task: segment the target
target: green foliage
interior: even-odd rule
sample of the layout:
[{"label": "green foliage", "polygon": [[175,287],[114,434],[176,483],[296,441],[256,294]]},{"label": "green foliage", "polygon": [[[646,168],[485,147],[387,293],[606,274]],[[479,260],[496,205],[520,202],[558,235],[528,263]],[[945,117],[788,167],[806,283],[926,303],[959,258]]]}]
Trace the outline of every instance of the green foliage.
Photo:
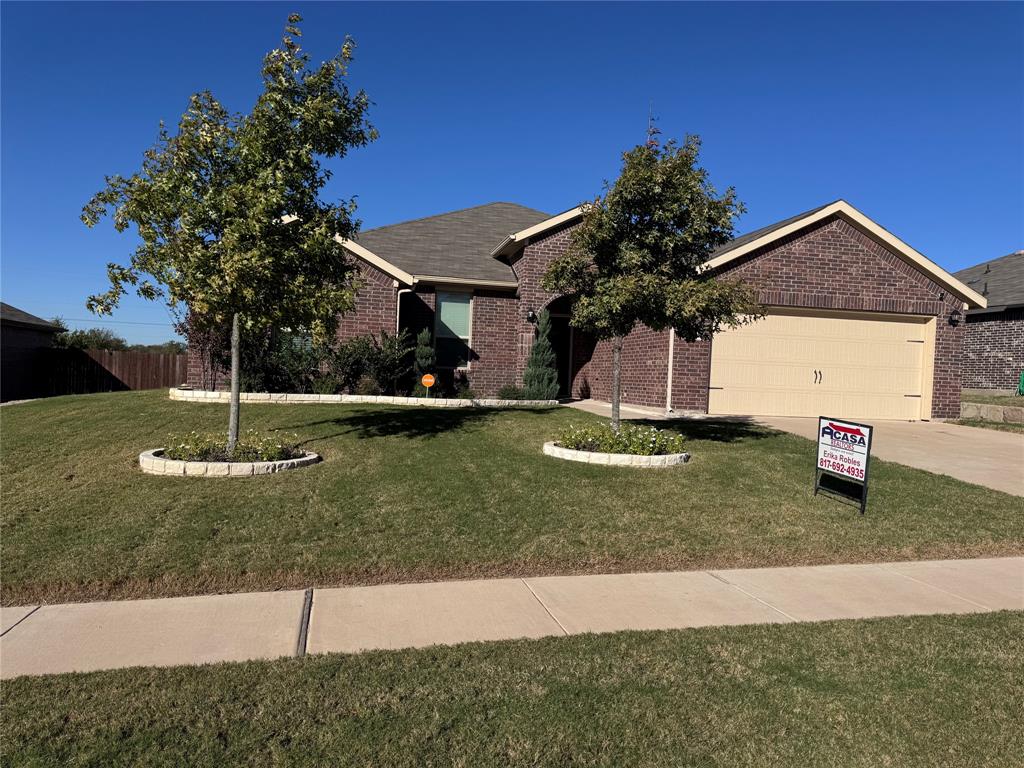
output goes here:
[{"label": "green foliage", "polygon": [[690,135],[680,147],[670,140],[662,147],[652,142],[625,152],[619,178],[606,188],[605,195],[587,206],[567,253],[551,262],[542,281],[546,290],[575,296],[571,320],[574,327],[584,329],[603,339],[626,336],[639,322],[658,331],[670,326],[686,341],[709,338],[722,328],[741,324],[763,313],[754,293],[737,281],[716,279],[701,268],[715,250],[732,239],[734,219],[745,210],[731,187],[719,196],[709,181],[707,171],[698,165],[700,138]]},{"label": "green foliage", "polygon": [[187,353],[187,346],[183,342],[173,340],[158,344],[133,344],[128,346],[128,350],[141,352],[167,354],[183,354]]},{"label": "green foliage", "polygon": [[397,334],[390,334],[382,330],[378,337],[372,337],[373,353],[368,362],[368,372],[378,384],[379,388],[389,394],[396,394],[402,380],[406,378],[413,368],[412,354],[414,349],[408,332],[403,329]]},{"label": "green foliage", "polygon": [[608,422],[594,425],[570,426],[562,430],[557,439],[559,445],[570,449],[595,452],[640,455],[646,456],[679,453],[684,452],[684,440],[682,435],[650,427],[625,423],[616,432]]},{"label": "green foliage", "polygon": [[534,341],[526,365],[523,376],[523,398],[534,400],[557,399],[559,388],[555,354],[549,339],[551,324],[550,315],[547,310],[542,310],[539,315]]},{"label": "green foliage", "polygon": [[520,400],[525,399],[524,391],[523,388],[513,385],[505,385],[498,390],[496,397],[502,400]]},{"label": "green foliage", "polygon": [[257,332],[244,334],[241,347],[241,390],[252,392],[284,392],[307,393],[313,391],[314,383],[321,378],[320,364],[323,354],[320,348],[313,345],[308,336],[300,333],[282,332]]},{"label": "green foliage", "polygon": [[173,436],[168,439],[168,445],[163,454],[171,460],[195,461],[235,462],[278,461],[301,457],[305,452],[298,447],[298,436],[293,434],[286,439],[281,435],[264,435],[254,430],[248,430],[239,440],[235,447],[234,452],[229,454],[226,442],[223,437],[193,431],[183,436]]},{"label": "green foliage", "polygon": [[111,312],[129,287],[148,300],[163,297],[173,310],[186,305],[195,323],[224,328],[238,312],[247,330],[287,327],[308,327],[317,339],[328,338],[338,314],[352,308],[354,298],[353,269],[336,237],[349,238],[357,231],[353,199],[326,205],[318,197],[330,176],[318,158],[340,157],[377,137],[365,118],[370,101],[364,92],[351,93],[345,80],[355,45],[347,38],[338,54],[311,70],[308,56],[298,44],[300,16],[290,15],[281,47],[266,54],[262,69],[263,89],[250,114],[232,114],[208,90],[192,96],[173,136],[162,124],[156,145],[145,153],[141,170],[130,176],[108,176],[106,186],[83,208],[82,219],[90,228],[109,213],[118,232],[134,227],[140,240],[127,265],[108,264],[109,291],[89,298],[88,309],[103,314]]},{"label": "green foliage", "polygon": [[427,389],[420,383],[422,378],[426,374],[435,372],[436,366],[436,356],[431,331],[425,328],[417,334],[413,365],[414,381],[414,395],[423,396],[427,395]]},{"label": "green foliage", "polygon": [[471,387],[468,377],[464,371],[457,371],[454,378],[454,387],[456,399],[476,399],[477,395]]},{"label": "green foliage", "polygon": [[89,349],[112,350],[116,351],[125,350],[129,348],[124,338],[105,328],[90,328],[88,329],[64,330],[54,335],[53,346],[58,348],[77,349]]},{"label": "green foliage", "polygon": [[326,367],[337,381],[341,391],[356,393],[359,382],[367,375],[370,368],[370,361],[374,354],[374,346],[370,336],[358,336],[338,343],[330,351],[327,356]]}]

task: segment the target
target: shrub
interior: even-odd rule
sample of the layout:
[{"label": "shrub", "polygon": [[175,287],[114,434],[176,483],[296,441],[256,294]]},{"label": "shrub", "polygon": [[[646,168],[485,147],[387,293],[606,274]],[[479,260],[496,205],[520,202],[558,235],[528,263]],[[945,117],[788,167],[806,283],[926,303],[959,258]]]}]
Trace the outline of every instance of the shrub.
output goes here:
[{"label": "shrub", "polygon": [[407,376],[412,369],[412,355],[414,348],[408,332],[404,329],[394,336],[382,330],[379,337],[372,339],[374,352],[369,361],[368,372],[376,381],[381,389],[390,394],[397,394],[399,382]]},{"label": "shrub", "polygon": [[307,393],[311,391],[314,380],[319,377],[321,365],[326,351],[313,345],[309,337],[304,334],[286,331],[268,333],[244,334],[240,350],[242,359],[240,381],[242,390],[252,392],[282,392]]},{"label": "shrub", "polygon": [[539,315],[535,339],[529,355],[523,377],[524,399],[539,400],[557,399],[559,389],[555,354],[549,339],[549,334],[551,325],[549,313],[544,309]]},{"label": "shrub", "polygon": [[427,389],[420,383],[424,374],[433,373],[436,367],[436,357],[430,329],[425,328],[417,334],[414,355],[414,362],[413,366],[414,382],[413,391],[416,396],[427,396]]},{"label": "shrub", "polygon": [[353,393],[359,395],[379,395],[383,392],[376,379],[371,375],[367,374],[360,379],[355,386]]},{"label": "shrub", "polygon": [[182,437],[170,437],[164,455],[171,460],[196,461],[231,461],[235,462],[278,461],[301,457],[305,453],[297,445],[298,436],[267,435],[262,435],[254,430],[248,430],[244,435],[240,436],[233,454],[229,456],[226,446],[226,440],[223,436],[198,433],[194,431]]},{"label": "shrub", "polygon": [[520,400],[525,399],[524,394],[524,390],[520,387],[513,385],[506,385],[498,389],[497,398],[503,400]]},{"label": "shrub", "polygon": [[454,385],[456,398],[461,399],[476,399],[476,394],[471,387],[467,375],[462,371],[458,371],[454,379]]},{"label": "shrub", "polygon": [[328,370],[337,380],[341,390],[356,393],[360,381],[369,373],[370,361],[374,354],[374,346],[370,336],[358,336],[339,343],[330,351],[327,361]]},{"label": "shrub", "polygon": [[684,451],[684,438],[678,434],[654,428],[629,424],[623,424],[618,432],[612,430],[610,422],[597,425],[577,426],[571,425],[562,431],[556,440],[560,446],[576,450],[649,456],[679,453]]}]

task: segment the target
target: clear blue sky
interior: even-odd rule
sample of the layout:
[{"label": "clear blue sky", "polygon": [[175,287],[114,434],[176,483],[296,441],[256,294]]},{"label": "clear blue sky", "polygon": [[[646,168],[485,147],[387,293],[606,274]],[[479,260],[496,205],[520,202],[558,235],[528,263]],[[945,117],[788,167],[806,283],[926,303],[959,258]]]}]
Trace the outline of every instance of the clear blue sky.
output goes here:
[{"label": "clear blue sky", "polygon": [[[650,100],[666,137],[695,132],[704,138],[704,160],[717,187],[735,186],[749,211],[738,226],[741,233],[842,196],[942,266],[953,270],[1024,247],[1024,5],[1020,4],[463,4],[68,4],[4,2],[2,18],[2,299],[44,317],[86,318],[85,297],[105,287],[105,262],[126,259],[133,241],[105,224],[91,231],[79,222],[80,208],[111,173],[134,172],[161,119],[175,124],[191,92],[208,88],[235,111],[248,109],[258,92],[260,57],[277,44],[287,12],[298,9],[305,17],[305,45],[317,61],[334,54],[347,32],[359,42],[352,78],[376,103],[371,115],[382,139],[336,164],[331,196],[358,195],[364,228],[502,199],[557,213],[595,195],[617,171],[619,152],[643,139]],[[114,315],[115,328],[133,342],[165,341],[170,334],[169,323],[164,307],[132,299]]]}]

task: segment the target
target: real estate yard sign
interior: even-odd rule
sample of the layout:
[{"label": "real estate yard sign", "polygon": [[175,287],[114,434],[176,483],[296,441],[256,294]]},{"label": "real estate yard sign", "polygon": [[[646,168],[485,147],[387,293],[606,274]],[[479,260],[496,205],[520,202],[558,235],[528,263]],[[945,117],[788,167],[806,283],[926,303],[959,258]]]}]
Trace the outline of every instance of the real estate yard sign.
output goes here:
[{"label": "real estate yard sign", "polygon": [[[861,515],[866,510],[868,467],[873,427],[869,425],[855,423],[827,417],[819,417],[815,482],[815,496],[820,490],[859,501]],[[822,483],[823,478],[839,478],[840,483]]]}]

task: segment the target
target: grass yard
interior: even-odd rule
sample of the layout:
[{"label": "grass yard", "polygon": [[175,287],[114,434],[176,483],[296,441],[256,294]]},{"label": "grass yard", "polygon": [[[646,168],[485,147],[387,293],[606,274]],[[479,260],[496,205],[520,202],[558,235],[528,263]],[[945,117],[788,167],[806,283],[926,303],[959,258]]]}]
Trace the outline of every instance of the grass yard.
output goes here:
[{"label": "grass yard", "polygon": [[694,421],[673,423],[689,439],[690,465],[662,471],[589,466],[545,457],[540,446],[562,426],[598,418],[567,408],[539,410],[438,410],[350,405],[242,405],[242,427],[297,433],[305,446],[322,454],[326,461],[311,468],[251,479],[169,478],[142,474],[136,465],[139,451],[165,445],[168,433],[225,429],[227,406],[172,402],[162,390],[53,398],[2,409],[2,603],[13,604],[483,576],[750,566],[1006,555],[1024,552],[1024,499],[899,465],[873,461],[868,514],[812,493],[814,446],[806,439],[749,425]]},{"label": "grass yard", "polygon": [[1024,742],[1024,613],[998,613],[597,635],[199,667],[127,670],[12,680],[4,683],[5,704],[0,735],[5,765],[204,766],[242,765],[421,766],[667,766],[807,768],[811,766],[933,766],[945,768],[1020,765]]},{"label": "grass yard", "polygon": [[991,421],[983,419],[961,419],[951,423],[959,424],[959,425],[997,430],[1024,434],[1024,424],[1019,423],[999,422]]}]

